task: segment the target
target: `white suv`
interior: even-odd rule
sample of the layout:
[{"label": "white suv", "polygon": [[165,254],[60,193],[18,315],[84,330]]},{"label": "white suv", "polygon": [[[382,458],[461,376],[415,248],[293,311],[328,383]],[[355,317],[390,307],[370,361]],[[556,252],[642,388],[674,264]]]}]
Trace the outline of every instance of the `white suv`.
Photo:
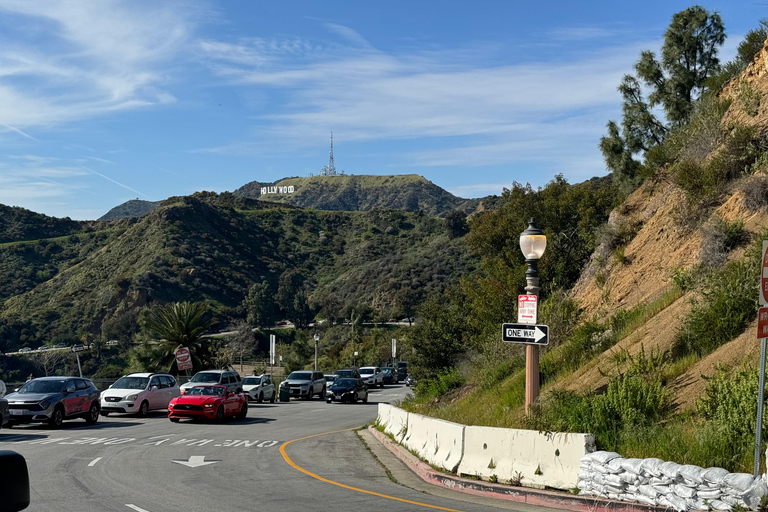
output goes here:
[{"label": "white suv", "polygon": [[134,373],[120,378],[100,395],[101,409],[101,416],[107,416],[110,412],[135,413],[143,417],[151,410],[166,410],[171,399],[180,395],[180,389],[174,377],[168,374]]},{"label": "white suv", "polygon": [[270,376],[263,374],[264,375],[245,377],[242,380],[242,384],[243,390],[246,394],[249,401],[255,401],[260,403],[264,400],[269,400],[271,404],[275,402],[275,387],[271,380]]},{"label": "white suv", "polygon": [[243,389],[240,376],[236,371],[226,370],[206,370],[196,373],[188,382],[181,385],[181,390],[182,394],[190,388],[196,385],[222,385],[226,386],[228,392],[241,393]]},{"label": "white suv", "polygon": [[379,367],[362,367],[357,370],[363,380],[368,386],[373,387],[378,386],[384,388],[383,373]]}]

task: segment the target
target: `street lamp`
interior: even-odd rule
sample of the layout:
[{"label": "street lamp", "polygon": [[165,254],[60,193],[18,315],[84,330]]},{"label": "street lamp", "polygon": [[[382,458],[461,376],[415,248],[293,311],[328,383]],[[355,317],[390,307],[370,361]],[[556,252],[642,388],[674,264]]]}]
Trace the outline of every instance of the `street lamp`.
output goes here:
[{"label": "street lamp", "polygon": [[[527,229],[520,234],[520,247],[527,265],[525,289],[528,295],[538,296],[540,290],[538,268],[538,261],[542,256],[546,248],[546,237],[544,233],[535,223],[535,219],[531,218]],[[530,408],[539,396],[539,349],[537,345],[527,344],[526,349],[526,369],[525,406],[526,414],[530,414]],[[537,323],[539,318],[533,318],[533,324]],[[536,316],[538,311],[537,307]]]},{"label": "street lamp", "polygon": [[314,366],[314,370],[317,371],[318,369],[318,343],[320,338],[319,334],[314,334],[315,350]]}]

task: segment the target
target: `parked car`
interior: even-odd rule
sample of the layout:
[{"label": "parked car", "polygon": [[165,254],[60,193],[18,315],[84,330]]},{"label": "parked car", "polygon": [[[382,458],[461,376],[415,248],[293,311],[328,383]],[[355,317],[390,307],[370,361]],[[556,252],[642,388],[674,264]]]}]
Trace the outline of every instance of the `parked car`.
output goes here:
[{"label": "parked car", "polygon": [[18,350],[20,351],[17,352],[24,353],[30,352],[33,350],[29,347],[24,347]]},{"label": "parked car", "polygon": [[269,375],[265,375],[246,377],[242,379],[242,383],[243,391],[249,401],[255,401],[260,403],[264,400],[268,400],[272,403],[274,403],[276,398],[276,392],[274,384]]},{"label": "parked car", "polygon": [[69,347],[64,343],[60,343],[56,345],[52,348],[58,349],[62,349],[67,348]]},{"label": "parked car", "polygon": [[335,401],[356,403],[359,399],[364,403],[368,402],[368,392],[366,384],[359,378],[351,378],[343,377],[337,379],[328,389],[325,399],[327,403],[331,403]]},{"label": "parked car", "polygon": [[101,415],[106,416],[110,413],[135,413],[142,417],[146,416],[150,410],[166,410],[171,399],[180,395],[180,389],[174,377],[168,374],[134,373],[120,378],[100,395],[101,401]]},{"label": "parked car", "polygon": [[44,377],[29,380],[17,391],[6,396],[10,411],[10,418],[9,426],[22,423],[45,422],[58,429],[64,420],[82,418],[89,424],[95,424],[99,417],[100,409],[99,392],[90,380],[73,377]]},{"label": "parked car", "polygon": [[361,367],[359,370],[361,377],[365,383],[369,386],[374,387],[378,385],[380,387],[384,387],[383,374],[380,368],[372,366],[370,367]]},{"label": "parked car", "polygon": [[325,374],[324,377],[326,381],[326,386],[331,386],[332,384],[339,376],[335,374]]},{"label": "parked car", "polygon": [[50,347],[46,345],[44,345],[37,348],[36,351],[42,351],[50,349]]},{"label": "parked car", "polygon": [[1,379],[0,381],[0,398],[2,398],[6,395],[7,391],[7,388],[5,384]]},{"label": "parked car", "polygon": [[405,385],[409,387],[414,386],[417,384],[417,381],[414,379],[409,375],[408,375],[405,380]]},{"label": "parked car", "polygon": [[181,418],[200,419],[208,419],[221,422],[227,417],[236,417],[240,419],[245,419],[248,411],[248,403],[245,393],[234,393],[229,391],[225,385],[196,385],[187,389],[184,395],[172,399],[168,406],[168,416],[171,422],[178,422]]},{"label": "parked car", "polygon": [[351,368],[349,369],[342,369],[336,370],[335,374],[339,377],[361,378],[360,374],[357,369]]},{"label": "parked car", "polygon": [[382,367],[381,370],[383,374],[383,382],[386,384],[399,384],[399,379],[398,375],[397,368],[389,367]]},{"label": "parked car", "polygon": [[294,371],[285,380],[286,384],[289,388],[291,397],[302,397],[308,400],[317,395],[324,399],[326,392],[326,382],[323,373],[318,371],[310,371]]},{"label": "parked car", "polygon": [[241,393],[243,389],[241,379],[237,372],[228,370],[205,370],[195,374],[190,381],[181,385],[180,390],[183,395],[188,389],[196,385],[204,384],[215,385],[223,385],[227,387],[228,391],[235,393]]},{"label": "parked car", "polygon": [[408,375],[407,366],[407,362],[403,361],[397,362],[398,377],[401,381],[405,380],[406,376]]}]

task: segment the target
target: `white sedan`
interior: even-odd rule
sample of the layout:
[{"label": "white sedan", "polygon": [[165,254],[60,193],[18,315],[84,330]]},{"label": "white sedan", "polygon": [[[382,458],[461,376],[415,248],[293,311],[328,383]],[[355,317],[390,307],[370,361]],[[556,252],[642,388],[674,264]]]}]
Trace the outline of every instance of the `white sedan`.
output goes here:
[{"label": "white sedan", "polygon": [[373,387],[377,386],[384,388],[383,374],[382,370],[378,367],[360,367],[358,371],[362,379],[368,387]]},{"label": "white sedan", "polygon": [[274,404],[276,396],[275,387],[269,375],[263,374],[264,375],[242,378],[242,385],[243,391],[247,396],[249,401],[255,401],[260,403],[264,400],[268,400]]}]

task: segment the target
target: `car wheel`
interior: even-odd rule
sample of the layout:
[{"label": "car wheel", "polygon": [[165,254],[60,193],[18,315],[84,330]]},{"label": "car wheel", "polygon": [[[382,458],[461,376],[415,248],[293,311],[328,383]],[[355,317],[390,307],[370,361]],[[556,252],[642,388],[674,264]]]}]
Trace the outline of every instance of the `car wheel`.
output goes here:
[{"label": "car wheel", "polygon": [[246,419],[248,411],[248,406],[247,402],[244,402],[238,415],[238,419],[242,420]]},{"label": "car wheel", "polygon": [[328,398],[326,399],[326,403],[330,404],[332,403],[332,399]]},{"label": "car wheel", "polygon": [[90,408],[88,413],[85,419],[88,424],[95,424],[98,420],[100,415],[99,406],[95,403],[93,403]]},{"label": "car wheel", "polygon": [[224,410],[222,406],[219,406],[216,413],[216,418],[215,418],[217,423],[222,423],[224,419]]},{"label": "car wheel", "polygon": [[61,407],[57,407],[54,411],[51,417],[48,421],[49,426],[56,428],[60,428],[63,422],[64,416],[64,412]]},{"label": "car wheel", "polygon": [[311,387],[307,394],[305,398],[307,400],[311,400],[313,396],[312,390]]},{"label": "car wheel", "polygon": [[321,397],[321,398],[326,396],[327,392],[327,389],[324,385],[319,396]]},{"label": "car wheel", "polygon": [[256,401],[258,402],[256,403],[262,403],[263,401],[263,397],[262,393],[259,393],[259,394]]},{"label": "car wheel", "polygon": [[382,381],[379,386],[381,387],[379,388],[384,388],[384,382]]},{"label": "car wheel", "polygon": [[177,423],[179,422],[179,418],[169,418],[171,422]]},{"label": "car wheel", "polygon": [[270,400],[270,403],[274,404],[275,402],[276,396],[275,398],[276,392],[273,390]]},{"label": "car wheel", "polygon": [[144,417],[148,416],[149,405],[147,401],[145,399],[140,405],[138,413],[138,416],[143,418]]},{"label": "car wheel", "polygon": [[366,393],[366,395],[362,400],[363,403],[367,403],[368,401],[368,396]]}]

